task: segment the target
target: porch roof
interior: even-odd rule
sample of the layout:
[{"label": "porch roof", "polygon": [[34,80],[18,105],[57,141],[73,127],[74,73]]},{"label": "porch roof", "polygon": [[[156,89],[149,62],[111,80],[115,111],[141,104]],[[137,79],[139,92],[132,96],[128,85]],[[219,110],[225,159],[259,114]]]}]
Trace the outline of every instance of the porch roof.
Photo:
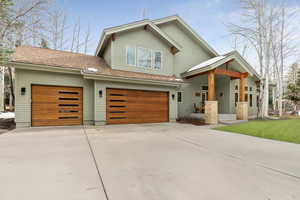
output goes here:
[{"label": "porch roof", "polygon": [[234,61],[236,62],[239,69],[238,70],[243,72],[247,72],[250,76],[253,76],[260,80],[260,77],[258,73],[251,66],[237,51],[232,51],[232,52],[222,55],[215,57],[200,63],[197,65],[192,67],[180,75],[184,78],[193,77],[204,73],[219,67],[226,63],[228,63]]}]

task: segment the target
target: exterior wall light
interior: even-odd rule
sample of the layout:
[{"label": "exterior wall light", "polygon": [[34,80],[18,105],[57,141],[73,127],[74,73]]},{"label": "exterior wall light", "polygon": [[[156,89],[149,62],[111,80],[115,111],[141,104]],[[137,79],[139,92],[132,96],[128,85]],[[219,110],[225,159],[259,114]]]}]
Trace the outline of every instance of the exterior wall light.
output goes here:
[{"label": "exterior wall light", "polygon": [[175,94],[172,94],[172,100],[176,99],[175,98]]}]

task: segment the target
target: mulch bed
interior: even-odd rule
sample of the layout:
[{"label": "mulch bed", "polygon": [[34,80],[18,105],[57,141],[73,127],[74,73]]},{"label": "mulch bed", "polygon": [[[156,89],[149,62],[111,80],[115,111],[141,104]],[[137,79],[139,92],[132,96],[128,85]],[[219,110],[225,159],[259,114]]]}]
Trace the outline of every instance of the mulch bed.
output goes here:
[{"label": "mulch bed", "polygon": [[188,124],[192,124],[198,126],[200,126],[209,125],[207,124],[202,120],[200,119],[188,118],[182,118],[175,120],[179,123]]}]

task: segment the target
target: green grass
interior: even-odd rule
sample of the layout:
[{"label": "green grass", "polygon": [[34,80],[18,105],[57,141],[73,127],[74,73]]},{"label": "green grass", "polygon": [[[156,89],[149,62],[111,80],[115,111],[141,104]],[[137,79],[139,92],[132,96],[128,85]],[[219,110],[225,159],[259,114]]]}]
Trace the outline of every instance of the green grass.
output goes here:
[{"label": "green grass", "polygon": [[240,124],[214,128],[216,130],[238,133],[247,135],[276,140],[283,141],[300,144],[300,119],[290,119],[288,120],[255,120]]}]

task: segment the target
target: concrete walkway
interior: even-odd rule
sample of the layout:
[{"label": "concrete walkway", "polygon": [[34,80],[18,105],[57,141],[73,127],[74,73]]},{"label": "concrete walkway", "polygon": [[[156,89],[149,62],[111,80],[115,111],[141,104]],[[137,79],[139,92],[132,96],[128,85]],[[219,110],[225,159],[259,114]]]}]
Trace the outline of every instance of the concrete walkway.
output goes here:
[{"label": "concrete walkway", "polygon": [[216,131],[203,127],[181,124],[168,123],[164,124],[120,125],[82,128],[78,127],[70,128],[59,128],[31,129],[13,134],[0,135],[0,200],[31,199],[101,199],[117,200],[152,199],[174,200],[191,199],[224,199],[237,200],[256,199],[269,200],[300,199],[300,145],[268,140],[247,136]]}]

